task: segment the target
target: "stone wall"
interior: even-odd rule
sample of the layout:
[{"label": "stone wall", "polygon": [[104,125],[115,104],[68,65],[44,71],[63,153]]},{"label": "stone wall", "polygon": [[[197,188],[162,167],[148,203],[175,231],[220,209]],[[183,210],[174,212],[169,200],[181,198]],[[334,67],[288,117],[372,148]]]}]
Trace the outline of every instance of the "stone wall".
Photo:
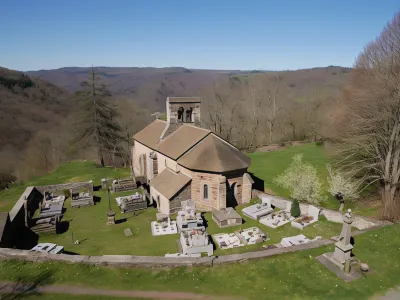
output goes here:
[{"label": "stone wall", "polygon": [[44,195],[45,192],[57,193],[62,194],[63,189],[71,189],[75,190],[83,188],[89,189],[92,193],[93,189],[93,183],[92,181],[89,181],[85,182],[80,182],[72,183],[60,184],[52,185],[40,186],[36,186],[34,187]]},{"label": "stone wall", "polygon": [[191,182],[188,183],[188,184],[171,199],[171,201],[178,200],[179,202],[185,200],[190,200],[191,198]]},{"label": "stone wall", "polygon": [[248,173],[245,173],[243,176],[242,196],[242,204],[249,203],[252,197],[252,188],[254,181],[253,181]]},{"label": "stone wall", "polygon": [[[213,209],[220,209],[226,205],[226,186],[225,177],[218,174],[214,174],[197,172],[192,172],[191,195],[196,204],[196,209],[204,211],[210,211]],[[202,190],[204,184],[207,184],[209,188],[208,191],[208,200],[203,200],[203,194]],[[224,182],[219,182],[222,180]],[[222,200],[223,195],[224,199]]]},{"label": "stone wall", "polygon": [[181,208],[181,201],[183,200],[187,200],[191,199],[191,185],[189,182],[181,191],[170,200],[170,213],[173,213],[179,211]]},{"label": "stone wall", "polygon": [[61,254],[52,254],[32,252],[25,250],[21,250],[5,248],[0,248],[0,259],[17,259],[36,262],[53,261],[68,263],[80,263],[99,266],[130,267],[177,267],[208,266],[212,267],[214,265],[238,262],[254,259],[260,259],[280,254],[305,250],[316,248],[334,243],[334,240],[320,240],[301,245],[284,248],[278,248],[266,250],[254,251],[245,253],[228,255],[195,258],[187,257],[171,257],[149,256],[112,255],[94,256],[71,255]]}]

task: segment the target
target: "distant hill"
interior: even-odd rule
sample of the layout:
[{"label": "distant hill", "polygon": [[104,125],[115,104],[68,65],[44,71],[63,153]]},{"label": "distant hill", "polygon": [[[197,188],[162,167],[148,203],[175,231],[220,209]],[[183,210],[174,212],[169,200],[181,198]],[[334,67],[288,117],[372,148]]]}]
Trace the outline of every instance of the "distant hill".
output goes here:
[{"label": "distant hill", "polygon": [[61,122],[70,111],[72,106],[68,100],[69,93],[61,88],[43,80],[29,76],[21,72],[11,70],[4,68],[0,68],[0,151],[6,147],[16,152],[23,150],[25,145],[36,131],[52,128]]},{"label": "distant hill", "polygon": [[[108,85],[111,92],[115,95],[125,95],[131,97],[132,100],[152,111],[165,111],[165,99],[169,96],[198,96],[211,85],[214,80],[231,77],[235,79],[241,80],[266,73],[272,75],[278,73],[273,71],[266,71],[212,70],[188,69],[179,67],[163,68],[145,68],[127,67],[123,68],[111,67],[97,67],[98,72],[102,75],[104,82]],[[291,87],[291,91],[295,94],[303,90],[324,85],[339,87],[345,82],[350,69],[336,66],[328,66],[330,67],[278,72],[284,76],[284,83]],[[71,67],[58,69],[33,71],[25,72],[30,76],[37,77],[50,82],[70,92],[74,92],[79,89],[79,84],[87,78],[89,68]]]}]

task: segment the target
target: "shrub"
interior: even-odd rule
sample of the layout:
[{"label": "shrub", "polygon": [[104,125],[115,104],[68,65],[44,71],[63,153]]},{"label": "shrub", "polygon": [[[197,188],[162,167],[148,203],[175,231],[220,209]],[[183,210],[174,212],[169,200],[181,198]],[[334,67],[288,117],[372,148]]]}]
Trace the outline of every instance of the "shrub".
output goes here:
[{"label": "shrub", "polygon": [[14,182],[16,179],[16,177],[11,174],[4,172],[0,172],[0,190],[8,188],[10,183]]},{"label": "shrub", "polygon": [[324,144],[324,140],[320,140],[316,142],[316,145],[319,146],[323,146]]},{"label": "shrub", "polygon": [[306,201],[312,203],[318,203],[319,201],[321,186],[317,173],[316,169],[310,164],[302,161],[302,155],[298,154],[293,157],[292,162],[283,174],[274,179],[274,182],[279,185],[290,190],[292,199],[297,199],[301,201]]},{"label": "shrub", "polygon": [[328,179],[329,187],[329,193],[334,197],[340,192],[344,199],[354,199],[359,198],[359,189],[362,181],[353,181],[352,176],[343,172],[339,172],[338,170],[334,170],[328,165],[326,166],[329,175]]},{"label": "shrub", "polygon": [[63,193],[66,198],[70,197],[70,190],[69,189],[65,189],[64,188]]},{"label": "shrub", "polygon": [[291,209],[291,215],[296,218],[300,216],[301,212],[299,202],[295,199],[292,204]]}]

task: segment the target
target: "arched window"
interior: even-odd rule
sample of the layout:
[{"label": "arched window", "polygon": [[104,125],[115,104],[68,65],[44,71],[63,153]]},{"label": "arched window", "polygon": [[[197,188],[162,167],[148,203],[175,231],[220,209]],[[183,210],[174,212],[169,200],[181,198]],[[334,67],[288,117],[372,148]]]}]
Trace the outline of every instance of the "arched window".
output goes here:
[{"label": "arched window", "polygon": [[204,200],[208,200],[208,186],[209,185],[205,184],[203,186],[203,198]]},{"label": "arched window", "polygon": [[178,122],[184,122],[184,113],[185,111],[183,107],[179,107],[178,112],[177,110],[178,118]]},{"label": "arched window", "polygon": [[192,122],[192,115],[193,109],[191,106],[190,108],[186,110],[186,122]]}]

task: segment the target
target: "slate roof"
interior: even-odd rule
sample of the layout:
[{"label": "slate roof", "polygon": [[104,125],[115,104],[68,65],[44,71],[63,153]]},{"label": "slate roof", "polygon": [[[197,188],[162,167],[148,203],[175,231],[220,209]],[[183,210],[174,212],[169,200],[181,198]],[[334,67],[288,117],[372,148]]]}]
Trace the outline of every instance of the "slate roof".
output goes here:
[{"label": "slate roof", "polygon": [[249,167],[251,159],[241,152],[236,148],[230,144],[213,134],[210,134],[180,158],[178,160],[179,164],[187,168],[192,170],[205,171],[219,173],[227,172],[235,170],[245,169]]},{"label": "slate roof", "polygon": [[205,129],[186,124],[182,125],[163,140],[159,139],[168,123],[160,120],[156,120],[134,136],[134,140],[176,161],[181,165],[192,170],[219,173],[245,169],[249,167],[250,163],[250,158],[245,155],[232,145],[220,138],[210,131]]},{"label": "slate roof", "polygon": [[185,186],[191,181],[191,178],[187,176],[180,172],[176,173],[166,168],[156,177],[152,180],[150,184],[152,188],[156,190],[169,200],[174,196]]},{"label": "slate roof", "polygon": [[134,139],[143,144],[153,149],[157,148],[160,137],[167,123],[166,121],[159,120],[155,120],[150,124],[143,129],[141,131],[134,135]]},{"label": "slate roof", "polygon": [[201,128],[188,125],[184,125],[180,127],[165,139],[160,142],[156,150],[175,160],[182,156],[185,152],[204,138],[212,132]]}]

